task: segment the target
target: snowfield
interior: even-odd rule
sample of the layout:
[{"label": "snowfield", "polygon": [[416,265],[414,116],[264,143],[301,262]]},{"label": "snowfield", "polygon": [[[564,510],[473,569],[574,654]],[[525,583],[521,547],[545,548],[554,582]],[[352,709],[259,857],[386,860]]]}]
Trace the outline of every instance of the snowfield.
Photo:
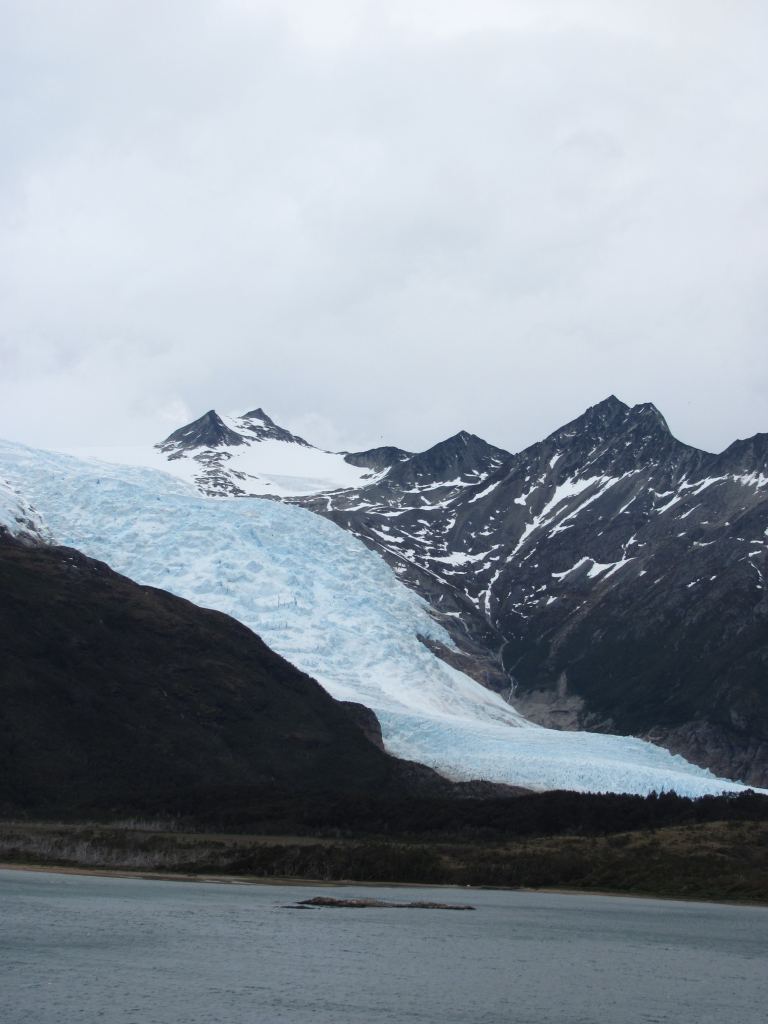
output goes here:
[{"label": "snowfield", "polygon": [[635,738],[549,730],[528,722],[496,695],[438,659],[418,639],[422,635],[452,647],[448,634],[430,615],[424,602],[399,582],[381,558],[335,524],[303,509],[268,500],[205,498],[190,484],[153,469],[112,465],[0,442],[0,522],[13,529],[19,508],[33,506],[55,542],[75,547],[141,583],[162,588],[201,605],[228,613],[254,630],[275,650],[316,679],[336,698],[357,701],[373,708],[381,722],[386,746],[393,754],[427,764],[453,779],[481,778],[533,788],[641,793],[669,790],[692,796],[744,789],[740,784],[720,779],[661,748]]},{"label": "snowfield", "polygon": [[206,460],[213,456],[220,461],[221,474],[250,496],[295,497],[348,488],[361,488],[376,482],[382,475],[346,462],[343,454],[325,451],[308,444],[258,436],[259,429],[264,429],[261,421],[238,417],[220,416],[221,424],[244,439],[244,443],[235,445],[222,444],[212,448],[177,449],[171,457],[156,446],[90,447],[69,451],[77,457],[93,458],[115,464],[158,469],[194,485],[203,493],[207,493]]},{"label": "snowfield", "polygon": [[[360,488],[375,482],[379,476],[368,469],[356,467],[345,462],[343,455],[324,451],[313,447],[305,448],[275,440],[264,440],[250,446],[234,447],[223,446],[218,451],[227,457],[227,473],[237,474],[237,483],[250,496],[295,497],[346,488]],[[91,447],[71,450],[76,457],[101,460],[114,464],[158,469],[196,486],[201,478],[201,465],[191,454],[170,460],[158,449],[148,446]]]}]

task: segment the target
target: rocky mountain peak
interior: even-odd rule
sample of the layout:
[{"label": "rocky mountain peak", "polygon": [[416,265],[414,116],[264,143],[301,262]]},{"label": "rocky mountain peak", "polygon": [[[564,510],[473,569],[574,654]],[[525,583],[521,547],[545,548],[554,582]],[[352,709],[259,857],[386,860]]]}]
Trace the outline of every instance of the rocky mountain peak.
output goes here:
[{"label": "rocky mountain peak", "polygon": [[488,444],[481,438],[465,430],[462,430],[435,445],[430,450],[434,451],[438,449],[443,450],[459,450],[463,447],[476,446],[484,447]]},{"label": "rocky mountain peak", "polygon": [[619,415],[626,414],[630,407],[625,403],[619,399],[613,394],[611,394],[603,400],[595,405],[588,408],[584,415],[586,416],[590,415],[610,418]]},{"label": "rocky mountain peak", "polygon": [[596,437],[601,439],[621,427],[631,408],[612,395],[599,403],[589,407],[583,413],[554,432],[547,439],[562,442],[567,442],[572,438]]},{"label": "rocky mountain peak", "polygon": [[307,447],[312,447],[307,441],[276,424],[260,407],[233,419],[227,416],[228,423],[213,408],[197,419],[175,431],[155,447],[170,457],[180,457],[189,452],[245,445],[266,440],[276,440]]},{"label": "rocky mountain peak", "polygon": [[754,473],[768,474],[768,433],[758,433],[749,438],[736,440],[719,455],[715,457],[713,464],[713,472]]},{"label": "rocky mountain peak", "polygon": [[625,429],[639,429],[649,434],[664,438],[672,436],[665,418],[657,408],[651,403],[642,403],[628,409],[625,418]]},{"label": "rocky mountain peak", "polygon": [[264,411],[261,407],[258,408],[245,413],[240,417],[241,419],[252,420],[252,419],[259,420],[268,425],[275,426],[274,422]]},{"label": "rocky mountain peak", "polygon": [[392,446],[384,446],[378,448],[352,453],[342,453],[346,462],[354,466],[366,468],[379,472],[389,468],[397,463],[407,461],[414,453]]},{"label": "rocky mountain peak", "polygon": [[165,454],[178,453],[194,449],[219,447],[245,444],[244,437],[227,426],[216,411],[212,409],[197,419],[175,431],[156,447]]},{"label": "rocky mountain peak", "polygon": [[248,442],[253,441],[275,440],[306,447],[314,447],[303,438],[278,425],[263,409],[259,407],[236,418],[235,422],[245,433],[245,437]]},{"label": "rocky mountain peak", "polygon": [[395,483],[409,482],[423,484],[452,480],[465,476],[476,477],[488,474],[510,457],[509,453],[490,444],[478,436],[465,431],[461,431],[423,452],[412,456],[408,461],[394,467],[390,472],[387,479]]},{"label": "rocky mountain peak", "polygon": [[677,465],[690,461],[699,462],[704,454],[676,440],[670,431],[665,418],[652,403],[642,403],[630,407],[612,395],[602,402],[589,408],[581,415],[556,431],[542,442],[528,450],[533,455],[541,449],[549,456],[550,451],[564,457],[559,470],[567,469],[578,471],[580,466],[589,467],[589,472],[625,472],[636,467],[670,459]]}]

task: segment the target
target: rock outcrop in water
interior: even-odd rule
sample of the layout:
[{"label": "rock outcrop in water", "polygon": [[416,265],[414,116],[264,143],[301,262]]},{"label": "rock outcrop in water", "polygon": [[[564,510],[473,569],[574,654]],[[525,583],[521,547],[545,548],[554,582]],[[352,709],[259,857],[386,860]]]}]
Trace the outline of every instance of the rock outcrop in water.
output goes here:
[{"label": "rock outcrop in water", "polygon": [[429,901],[411,901],[403,902],[373,898],[339,898],[318,896],[296,903],[294,907],[352,908],[359,909],[367,908],[384,909],[415,909],[438,910],[475,910],[473,906],[465,904],[451,904]]}]

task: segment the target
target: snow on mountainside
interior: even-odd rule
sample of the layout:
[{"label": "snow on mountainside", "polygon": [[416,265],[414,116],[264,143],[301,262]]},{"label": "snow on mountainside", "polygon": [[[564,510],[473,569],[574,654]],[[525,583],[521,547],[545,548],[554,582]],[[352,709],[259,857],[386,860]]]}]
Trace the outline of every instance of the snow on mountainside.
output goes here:
[{"label": "snow on mountainside", "polygon": [[437,658],[419,638],[450,646],[448,634],[430,616],[421,598],[400,584],[380,557],[334,524],[301,509],[267,501],[210,500],[179,479],[147,469],[116,466],[0,443],[0,476],[40,510],[55,542],[75,547],[142,583],[153,585],[237,617],[295,665],[317,678],[333,696],[366,704],[379,715],[387,748],[394,754],[423,762],[457,779],[480,778],[530,787],[643,793],[671,789],[690,796],[741,788],[639,739],[579,732],[559,732],[532,725],[496,695]]},{"label": "snow on mountainside", "polygon": [[[174,432],[164,441],[153,448],[81,448],[71,453],[79,456],[100,458],[111,462],[162,469],[196,486],[200,492],[209,496],[254,496],[293,497],[344,488],[359,488],[375,481],[380,474],[375,468],[379,461],[376,450],[347,459],[344,453],[332,453],[319,449],[279,426],[260,408],[238,417],[221,416],[213,410]],[[398,458],[395,449],[391,459]]]},{"label": "snow on mountainside", "polygon": [[[768,434],[735,443],[719,455],[706,453],[676,441],[659,411],[649,404],[629,407],[612,396],[534,446],[491,465],[478,438],[477,451],[451,479],[443,472],[440,459],[423,452],[364,489],[296,500],[348,529],[382,554],[402,580],[452,617],[455,642],[467,649],[467,637],[491,659],[500,655],[500,671],[488,675],[498,690],[512,688],[517,706],[541,722],[650,736],[723,773],[765,786],[768,779]],[[402,478],[414,461],[420,460],[418,483]]]}]

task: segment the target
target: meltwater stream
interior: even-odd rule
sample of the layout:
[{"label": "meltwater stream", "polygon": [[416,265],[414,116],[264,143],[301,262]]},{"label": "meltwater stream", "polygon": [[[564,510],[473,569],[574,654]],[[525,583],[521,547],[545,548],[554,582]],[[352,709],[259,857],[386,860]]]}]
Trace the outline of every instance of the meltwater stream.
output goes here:
[{"label": "meltwater stream", "polygon": [[474,904],[475,912],[402,909],[284,909],[295,901],[324,892],[403,899],[441,899],[440,890],[299,887],[152,881],[0,870],[0,1019],[6,1024],[269,1024],[409,1024],[663,1024],[763,1024],[768,997],[765,951],[768,947],[768,909],[639,899],[476,890],[446,891],[442,899]]}]

